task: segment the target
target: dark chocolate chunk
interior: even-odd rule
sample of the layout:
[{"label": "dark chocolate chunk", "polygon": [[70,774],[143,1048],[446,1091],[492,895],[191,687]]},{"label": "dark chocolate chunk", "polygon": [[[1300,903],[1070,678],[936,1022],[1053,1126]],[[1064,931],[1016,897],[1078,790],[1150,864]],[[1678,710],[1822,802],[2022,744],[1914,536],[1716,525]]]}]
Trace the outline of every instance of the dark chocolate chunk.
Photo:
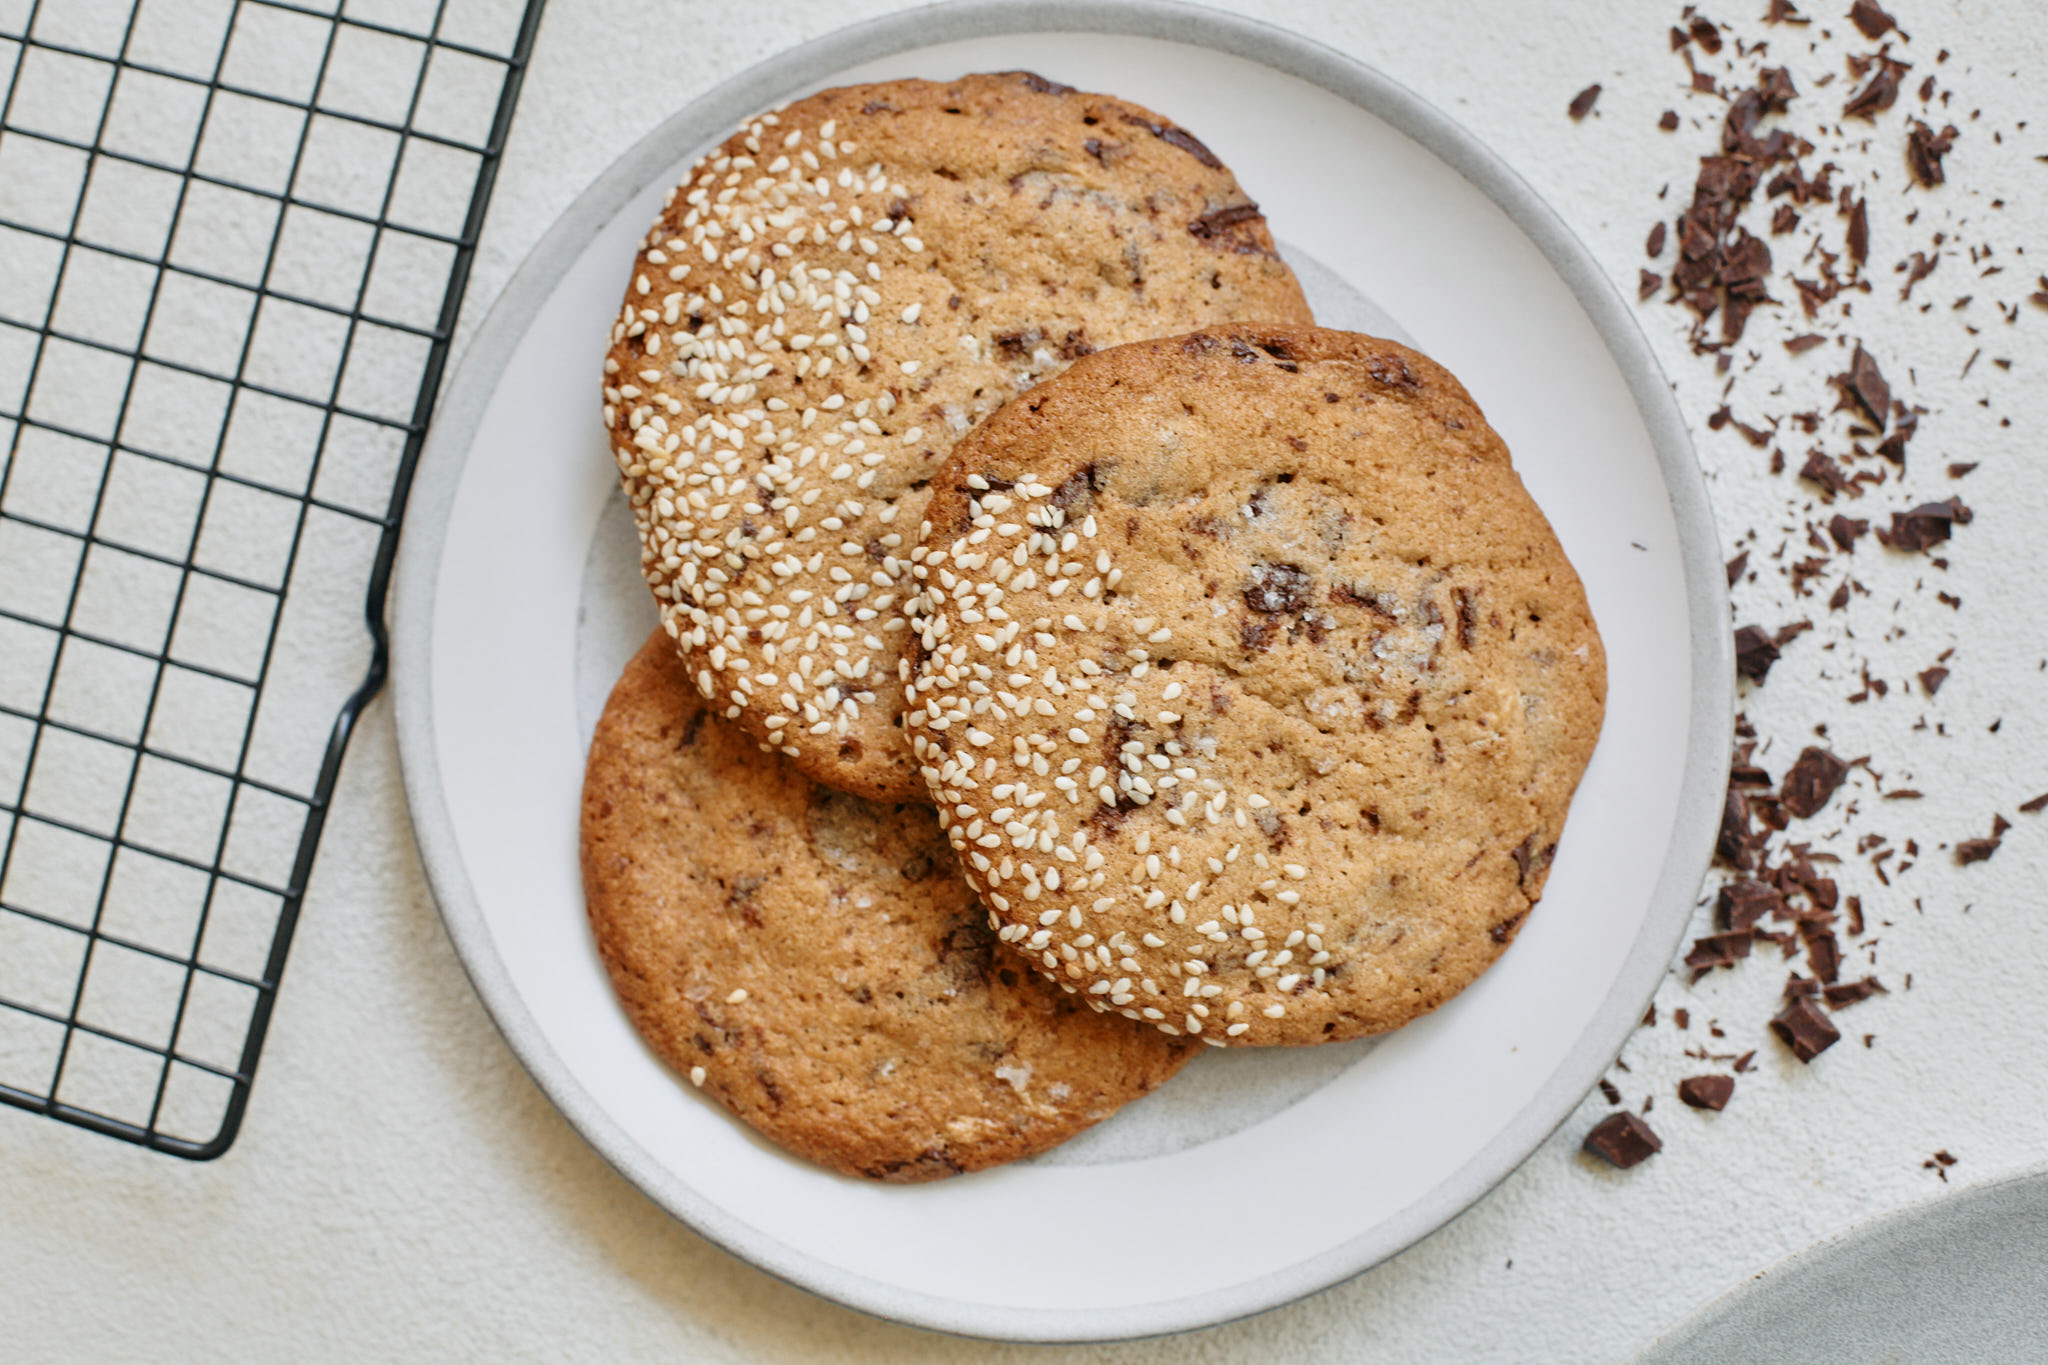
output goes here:
[{"label": "dark chocolate chunk", "polygon": [[1748,551],[1745,550],[1729,560],[1725,567],[1728,586],[1733,587],[1739,580],[1747,567]]},{"label": "dark chocolate chunk", "polygon": [[1609,1116],[1594,1127],[1582,1142],[1582,1151],[1621,1169],[1629,1169],[1662,1149],[1662,1141],[1639,1115],[1625,1110]]},{"label": "dark chocolate chunk", "polygon": [[1866,39],[1875,40],[1896,27],[1895,18],[1870,0],[1854,0],[1849,16],[1851,21]]},{"label": "dark chocolate chunk", "polygon": [[1868,259],[1869,231],[1866,200],[1860,197],[1855,200],[1849,214],[1850,220],[1845,237],[1846,248],[1851,261],[1860,268]]},{"label": "dark chocolate chunk", "polygon": [[1735,664],[1738,675],[1758,684],[1763,683],[1771,667],[1779,657],[1779,648],[1760,627],[1752,625],[1739,628],[1734,634]]},{"label": "dark chocolate chunk", "polygon": [[1923,504],[1906,512],[1893,514],[1889,531],[1880,528],[1876,533],[1883,544],[1906,552],[1922,551],[1949,539],[1953,525],[1969,523],[1973,516],[1973,511],[1955,497],[1942,501]]},{"label": "dark chocolate chunk", "polygon": [[1675,111],[1666,109],[1660,117],[1658,125],[1661,130],[1668,132],[1674,131],[1678,128],[1680,120]]},{"label": "dark chocolate chunk", "polygon": [[1954,848],[1956,862],[1960,865],[1966,865],[1987,860],[1998,850],[2001,840],[1998,836],[1966,840],[1957,843]]},{"label": "dark chocolate chunk", "polygon": [[2048,793],[2044,793],[2020,804],[2018,808],[2021,813],[2031,814],[2038,813],[2048,808]]},{"label": "dark chocolate chunk", "polygon": [[1885,425],[1891,400],[1890,389],[1877,364],[1859,342],[1856,347],[1849,372],[1840,378],[1848,395],[1854,398],[1875,425],[1881,430]]},{"label": "dark chocolate chunk", "polygon": [[1771,1028],[1802,1063],[1808,1063],[1840,1039],[1840,1032],[1825,1015],[1808,999],[1802,997],[1793,1001],[1771,1020]]},{"label": "dark chocolate chunk", "polygon": [[1587,87],[1574,96],[1568,108],[1569,116],[1576,121],[1585,118],[1593,109],[1602,89],[1600,84],[1596,83]]},{"label": "dark chocolate chunk", "polygon": [[1951,672],[1944,667],[1934,666],[1920,672],[1918,678],[1926,694],[1930,697],[1934,696]]},{"label": "dark chocolate chunk", "polygon": [[1799,477],[1820,487],[1826,500],[1831,501],[1837,495],[1855,489],[1854,481],[1838,462],[1816,447],[1809,454],[1799,473]]},{"label": "dark chocolate chunk", "polygon": [[1829,525],[1829,533],[1831,538],[1839,548],[1845,551],[1853,550],[1855,542],[1870,529],[1868,519],[1853,519],[1839,513],[1831,518]]},{"label": "dark chocolate chunk", "polygon": [[1052,95],[1062,95],[1074,93],[1075,87],[1055,82],[1028,70],[1015,70],[1004,74],[1013,76],[1028,88],[1040,93]]},{"label": "dark chocolate chunk", "polygon": [[1809,818],[1821,810],[1846,778],[1848,765],[1833,754],[1816,746],[1807,746],[1784,777],[1779,798],[1785,809],[1798,818]]},{"label": "dark chocolate chunk", "polygon": [[1259,220],[1263,217],[1257,203],[1248,202],[1208,212],[1188,223],[1188,231],[1197,238],[1212,239],[1222,235],[1226,230],[1240,223]]},{"label": "dark chocolate chunk", "polygon": [[1720,922],[1726,930],[1746,933],[1764,918],[1782,913],[1785,907],[1781,893],[1775,887],[1757,880],[1743,879],[1726,883],[1718,894],[1717,909]]},{"label": "dark chocolate chunk", "polygon": [[1621,1104],[1621,1091],[1609,1080],[1603,1077],[1598,1084],[1603,1096],[1611,1106]]},{"label": "dark chocolate chunk", "polygon": [[1192,155],[1202,164],[1212,169],[1222,169],[1222,163],[1206,145],[1180,127],[1166,122],[1156,122],[1131,113],[1122,116],[1123,123],[1143,128],[1157,138]]},{"label": "dark chocolate chunk", "polygon": [[[1952,124],[1947,126],[1938,134],[1926,123],[1915,120],[1909,131],[1906,152],[1906,160],[1913,177],[1921,186],[1929,188],[1942,184],[1945,178],[1941,161],[1951,149],[1958,131]],[[1931,262],[1921,274],[1931,273]]]},{"label": "dark chocolate chunk", "polygon": [[1702,937],[1696,940],[1684,959],[1685,965],[1698,973],[1722,967],[1731,967],[1749,955],[1753,939],[1748,932],[1731,932]]},{"label": "dark chocolate chunk", "polygon": [[1822,920],[1803,920],[1800,925],[1800,934],[1805,943],[1809,963],[1821,983],[1832,983],[1838,979],[1841,962],[1840,943]]},{"label": "dark chocolate chunk", "polygon": [[1825,338],[1819,334],[1809,333],[1792,337],[1784,343],[1787,351],[1793,354],[1800,354],[1822,344]]},{"label": "dark chocolate chunk", "polygon": [[1679,1083],[1678,1094],[1682,1101],[1693,1108],[1717,1111],[1725,1109],[1735,1089],[1734,1078],[1710,1074],[1686,1078]]},{"label": "dark chocolate chunk", "polygon": [[1655,295],[1662,284],[1664,277],[1659,273],[1645,269],[1639,271],[1639,301],[1646,301]]},{"label": "dark chocolate chunk", "polygon": [[1667,224],[1660,219],[1651,229],[1646,239],[1645,248],[1647,256],[1654,258],[1662,254],[1667,240]]},{"label": "dark chocolate chunk", "polygon": [[1751,809],[1744,794],[1731,785],[1724,800],[1724,808],[1716,842],[1716,855],[1731,866],[1747,870],[1754,860],[1753,844],[1756,838],[1751,826]]}]

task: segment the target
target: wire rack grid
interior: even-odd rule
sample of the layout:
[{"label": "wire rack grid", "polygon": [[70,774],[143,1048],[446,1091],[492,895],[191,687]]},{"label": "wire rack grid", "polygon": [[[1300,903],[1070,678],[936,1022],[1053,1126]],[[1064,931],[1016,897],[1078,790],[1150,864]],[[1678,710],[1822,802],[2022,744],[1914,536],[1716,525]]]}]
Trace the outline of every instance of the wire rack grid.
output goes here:
[{"label": "wire rack grid", "polygon": [[357,714],[385,676],[383,600],[405,500],[543,0],[0,0],[0,861],[0,1101],[187,1159],[218,1157],[238,1132],[344,746]]}]

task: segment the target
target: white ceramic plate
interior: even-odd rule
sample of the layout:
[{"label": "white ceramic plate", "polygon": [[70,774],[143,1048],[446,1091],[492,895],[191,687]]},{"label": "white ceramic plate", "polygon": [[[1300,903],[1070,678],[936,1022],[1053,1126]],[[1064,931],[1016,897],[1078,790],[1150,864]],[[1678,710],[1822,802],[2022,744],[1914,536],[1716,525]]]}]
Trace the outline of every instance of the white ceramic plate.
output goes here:
[{"label": "white ceramic plate", "polygon": [[[1581,247],[1521,181],[1446,119],[1379,75],[1304,41],[1242,20],[1156,3],[1055,3],[947,5],[874,22],[797,49],[723,85],[673,118],[606,172],[546,236],[497,303],[448,390],[419,470],[399,565],[395,664],[400,739],[419,843],[453,940],[497,1024],[538,1081],[597,1149],[656,1201],[738,1256],[844,1303],[911,1323],[998,1338],[1091,1339],[1185,1330],[1267,1308],[1329,1285],[1409,1246],[1473,1202],[1531,1152],[1594,1083],[1636,1020],[1682,934],[1716,826],[1730,722],[1732,675],[1722,570],[1700,480],[1666,387],[1626,309]],[[831,84],[1017,67],[1139,101],[1195,129],[1261,203],[1324,321],[1405,336],[1457,372],[1500,430],[1586,584],[1609,654],[1609,712],[1538,911],[1502,961],[1459,999],[1384,1041],[1287,1052],[1211,1054],[1098,1130],[1035,1162],[919,1187],[865,1185],[787,1158],[674,1078],[640,1045],[613,998],[584,924],[577,861],[578,796],[586,738],[607,686],[652,621],[597,415],[598,362],[636,240],[687,163],[748,116]]]}]

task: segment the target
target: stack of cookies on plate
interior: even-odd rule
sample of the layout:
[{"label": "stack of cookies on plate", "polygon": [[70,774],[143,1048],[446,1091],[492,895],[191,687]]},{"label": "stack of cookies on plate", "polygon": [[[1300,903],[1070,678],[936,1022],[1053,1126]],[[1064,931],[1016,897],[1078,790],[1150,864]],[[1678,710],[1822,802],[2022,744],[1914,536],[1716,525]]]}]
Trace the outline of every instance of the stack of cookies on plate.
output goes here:
[{"label": "stack of cookies on plate", "polygon": [[1046,1150],[1166,1081],[1202,1045],[1303,1045],[1384,1032],[1433,1008],[1474,980],[1510,943],[1537,898],[1602,717],[1604,656],[1577,577],[1475,403],[1443,368],[1392,341],[1318,328],[1257,207],[1203,142],[1150,110],[1018,72],[832,89],[754,121],[696,164],[643,241],[604,367],[604,414],[662,622],[615,687],[589,755],[582,826],[588,913],[620,997],[643,1036],[678,1071],[788,1150],[849,1174],[908,1182],[973,1170]]}]

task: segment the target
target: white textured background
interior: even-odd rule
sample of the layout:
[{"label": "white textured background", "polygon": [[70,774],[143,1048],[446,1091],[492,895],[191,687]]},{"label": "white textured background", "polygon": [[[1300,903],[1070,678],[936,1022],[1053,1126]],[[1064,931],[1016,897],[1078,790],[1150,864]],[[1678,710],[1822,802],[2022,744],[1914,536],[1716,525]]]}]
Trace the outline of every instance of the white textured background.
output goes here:
[{"label": "white textured background", "polygon": [[[1853,1037],[1804,1069],[1764,1034],[1783,975],[1768,959],[1690,989],[1675,975],[1659,994],[1662,1027],[1637,1033],[1615,1078],[1633,1104],[1654,1093],[1665,1152],[1628,1174],[1596,1168],[1575,1153],[1579,1136],[1608,1107],[1596,1096],[1491,1197],[1407,1255],[1317,1297],[1250,1321],[1168,1341],[1062,1351],[985,1347],[880,1324],[772,1281],[678,1227],[603,1165],[529,1083],[473,996],[441,930],[410,842],[387,701],[371,708],[346,765],[245,1129],[224,1160],[194,1167],[18,1113],[0,1110],[0,1351],[6,1360],[599,1358],[886,1362],[1064,1357],[1118,1361],[1620,1360],[1712,1294],[1818,1237],[1944,1189],[1921,1163],[1938,1147],[1957,1154],[1956,1184],[2007,1174],[2048,1159],[2048,922],[2039,912],[2047,817],[2014,816],[2017,803],[2048,788],[2040,434],[2048,424],[2046,312],[2023,302],[2017,326],[1994,314],[2048,263],[2048,127],[2014,130],[2041,105],[2048,41],[2032,0],[1898,0],[1917,81],[1937,69],[1963,136],[1910,234],[1898,150],[1905,100],[1872,144],[1872,298],[1856,301],[1854,325],[1908,399],[1928,405],[1906,483],[1865,500],[1888,508],[1958,492],[1978,510],[1941,572],[1862,544],[1853,569],[1869,590],[1843,619],[1789,598],[1774,572],[1737,591],[1738,618],[1772,627],[1808,614],[1822,621],[1742,703],[1773,745],[1763,760],[1780,774],[1812,724],[1924,801],[1879,804],[1867,775],[1854,776],[1813,830],[1918,837],[1923,861],[1886,890],[1853,861],[1837,874],[1879,928],[1877,971],[1895,991],[1837,1018]],[[1680,6],[1643,0],[1456,0],[1427,4],[1304,2],[1226,7],[1289,26],[1379,67],[1444,108],[1515,165],[1582,235],[1630,297],[1659,186],[1681,207],[1707,137],[1655,131],[1661,109],[1694,110],[1664,36]],[[612,156],[703,89],[786,46],[897,5],[869,0],[759,4],[551,0],[471,286],[465,318],[473,327],[533,242]],[[1660,304],[1640,313],[1696,429],[1727,547],[1756,526],[1755,564],[1786,540],[1800,496],[1731,430],[1707,432],[1723,384],[1684,347],[1682,314]],[[1716,1050],[1761,1050],[1726,1114],[1696,1115],[1670,1096],[1689,1064],[1668,1012],[1677,1004],[1729,1031]],[[1781,323],[1763,311],[1749,337],[1768,359],[1736,389],[1736,416],[1830,405],[1821,378],[1845,362],[1831,347],[1791,361],[1773,344]],[[1937,215],[1999,248],[2000,277],[1953,255],[1915,295],[1939,303],[1924,316],[1889,303],[1890,263],[1926,243]],[[1994,810],[2018,821],[1993,861],[1958,869],[1941,844],[1986,833]],[[1933,702],[1901,683],[1952,645],[1954,675]],[[1863,660],[1894,686],[1883,700],[1848,706]],[[1595,117],[1573,125],[1564,104],[1593,80],[1606,86]],[[1764,0],[1738,0],[1740,31],[1755,36]],[[1838,31],[1846,1],[1805,7]],[[1982,462],[1958,485],[1941,473],[1950,459]],[[1772,32],[1796,66],[1804,34]]]}]

